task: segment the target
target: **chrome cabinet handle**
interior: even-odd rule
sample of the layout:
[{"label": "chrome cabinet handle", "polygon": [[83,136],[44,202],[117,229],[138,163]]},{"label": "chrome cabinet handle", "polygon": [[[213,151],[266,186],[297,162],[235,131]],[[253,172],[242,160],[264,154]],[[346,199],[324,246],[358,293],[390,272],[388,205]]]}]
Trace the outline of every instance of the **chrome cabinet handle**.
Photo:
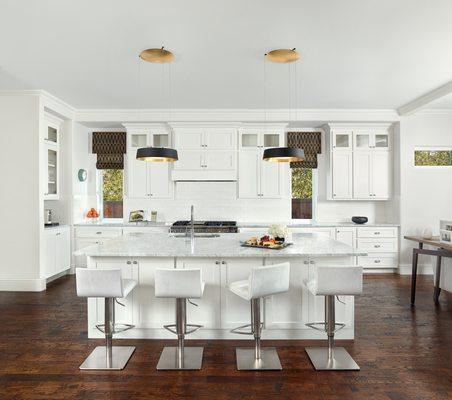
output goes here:
[{"label": "chrome cabinet handle", "polygon": [[127,261],[127,264],[130,265],[131,263],[131,261]]},{"label": "chrome cabinet handle", "polygon": [[379,248],[382,246],[378,245],[374,245],[374,248]]},{"label": "chrome cabinet handle", "polygon": [[312,265],[316,263],[315,262],[314,260],[310,260],[309,263],[310,264]]},{"label": "chrome cabinet handle", "polygon": [[304,265],[308,265],[309,263],[310,262],[306,260],[304,261],[303,262]]},{"label": "chrome cabinet handle", "polygon": [[374,260],[374,263],[379,263],[382,261],[380,260]]},{"label": "chrome cabinet handle", "polygon": [[215,261],[216,266],[217,265],[220,265],[220,261]]},{"label": "chrome cabinet handle", "polygon": [[58,232],[57,234],[56,232],[56,236],[58,236],[62,234]]},{"label": "chrome cabinet handle", "polygon": [[377,231],[373,233],[376,235],[378,235],[382,232]]},{"label": "chrome cabinet handle", "polygon": [[102,234],[102,232],[96,232],[96,234]]},{"label": "chrome cabinet handle", "polygon": [[138,261],[133,261],[133,265],[134,263],[136,266],[137,262]]},{"label": "chrome cabinet handle", "polygon": [[227,264],[226,261],[221,261],[222,266],[223,265],[226,265]]}]

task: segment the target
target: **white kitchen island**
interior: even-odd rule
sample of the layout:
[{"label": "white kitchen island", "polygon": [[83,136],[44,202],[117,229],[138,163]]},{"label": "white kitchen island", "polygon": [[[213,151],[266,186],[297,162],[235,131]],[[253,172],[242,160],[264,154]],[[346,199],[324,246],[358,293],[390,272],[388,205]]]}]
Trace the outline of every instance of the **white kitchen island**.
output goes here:
[{"label": "white kitchen island", "polygon": [[[88,268],[117,268],[122,270],[124,278],[137,280],[138,286],[127,298],[118,300],[125,305],[116,304],[116,322],[134,324],[135,328],[114,336],[118,338],[174,338],[162,325],[174,323],[175,308],[173,299],[157,299],[154,295],[154,273],[157,268],[200,268],[206,285],[203,298],[194,300],[198,306],[187,303],[187,318],[189,323],[204,325],[202,329],[192,334],[189,338],[214,339],[250,339],[245,336],[230,333],[230,329],[250,322],[250,304],[229,291],[228,286],[231,282],[246,279],[250,272],[251,267],[288,261],[291,265],[289,292],[266,298],[263,303],[264,328],[262,339],[324,339],[323,333],[306,327],[305,323],[323,321],[324,317],[323,297],[311,296],[305,285],[315,265],[352,265],[357,255],[365,255],[338,241],[316,234],[293,234],[293,245],[281,250],[276,250],[240,247],[240,242],[248,238],[250,234],[225,234],[215,238],[195,238],[193,248],[189,238],[179,237],[158,233],[152,234],[141,233],[127,235],[112,239],[101,245],[88,247],[77,252],[87,255]],[[339,339],[354,339],[354,297],[340,297],[345,304],[337,302],[336,321],[347,325],[335,335]],[[88,334],[90,338],[100,338],[104,335],[96,329],[95,325],[103,322],[104,299],[88,299]]]}]

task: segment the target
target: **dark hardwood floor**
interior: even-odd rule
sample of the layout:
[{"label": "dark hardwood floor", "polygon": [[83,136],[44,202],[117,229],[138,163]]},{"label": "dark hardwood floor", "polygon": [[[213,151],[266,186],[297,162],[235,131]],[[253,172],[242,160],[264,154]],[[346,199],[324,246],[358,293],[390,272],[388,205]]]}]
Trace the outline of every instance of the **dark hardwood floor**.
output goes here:
[{"label": "dark hardwood floor", "polygon": [[360,372],[315,372],[303,348],[314,341],[276,341],[263,343],[277,345],[284,371],[280,372],[236,372],[234,347],[239,343],[231,341],[194,341],[205,346],[203,370],[199,371],[173,372],[159,372],[155,369],[162,347],[169,341],[157,340],[134,340],[120,342],[135,345],[137,349],[125,370],[112,372],[79,371],[78,366],[94,347],[102,342],[98,340],[88,340],[86,333],[86,300],[75,297],[74,277],[64,277],[51,284],[45,293],[0,292],[0,399],[114,399],[251,399],[255,398],[310,399],[387,399],[391,400],[426,399],[452,399],[452,295],[442,292],[438,308],[432,302],[432,277],[419,277],[416,308],[412,310],[409,305],[410,278],[393,275],[380,276],[365,276],[364,294],[356,300],[356,340],[343,343],[361,367]]}]

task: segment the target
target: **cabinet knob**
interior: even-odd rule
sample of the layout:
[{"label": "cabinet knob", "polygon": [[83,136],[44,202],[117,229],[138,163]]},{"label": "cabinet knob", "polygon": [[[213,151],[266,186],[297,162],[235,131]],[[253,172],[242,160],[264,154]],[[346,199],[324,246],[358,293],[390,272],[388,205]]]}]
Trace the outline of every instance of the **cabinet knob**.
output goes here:
[{"label": "cabinet knob", "polygon": [[304,261],[303,262],[304,265],[308,265],[310,263],[306,260]]},{"label": "cabinet knob", "polygon": [[309,263],[309,264],[313,265],[311,264],[315,264],[315,261],[314,260],[310,260]]},{"label": "cabinet knob", "polygon": [[136,265],[137,263],[137,261],[133,261],[133,264]]},{"label": "cabinet knob", "polygon": [[379,248],[382,246],[378,245],[374,245],[374,248]]},{"label": "cabinet knob", "polygon": [[131,261],[127,261],[127,264],[130,265],[131,263]]},{"label": "cabinet knob", "polygon": [[382,261],[380,260],[374,260],[374,263],[379,263]]},{"label": "cabinet knob", "polygon": [[220,265],[220,261],[215,261],[216,266],[217,265]]},{"label": "cabinet knob", "polygon": [[376,235],[378,235],[382,232],[377,231],[373,233]]},{"label": "cabinet knob", "polygon": [[221,261],[222,266],[223,265],[226,265],[226,261]]}]

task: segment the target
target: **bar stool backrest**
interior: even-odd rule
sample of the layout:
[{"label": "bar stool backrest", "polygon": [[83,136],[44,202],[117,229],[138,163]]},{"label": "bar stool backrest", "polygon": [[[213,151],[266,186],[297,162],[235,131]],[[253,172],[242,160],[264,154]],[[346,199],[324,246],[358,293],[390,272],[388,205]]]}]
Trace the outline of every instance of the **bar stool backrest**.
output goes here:
[{"label": "bar stool backrest", "polygon": [[203,288],[201,269],[156,269],[155,274],[155,296],[162,298],[202,298]]},{"label": "bar stool backrest", "polygon": [[315,295],[358,295],[362,293],[363,268],[359,266],[316,266],[314,272],[314,280],[313,280]]},{"label": "bar stool backrest", "polygon": [[117,269],[100,269],[78,268],[76,270],[76,281],[77,295],[80,297],[116,298],[123,298],[123,289],[121,275],[121,270]]},{"label": "bar stool backrest", "polygon": [[268,296],[279,293],[287,292],[289,290],[290,268],[290,264],[287,262],[283,263],[266,266],[253,267],[250,276],[250,297],[253,299]]}]

